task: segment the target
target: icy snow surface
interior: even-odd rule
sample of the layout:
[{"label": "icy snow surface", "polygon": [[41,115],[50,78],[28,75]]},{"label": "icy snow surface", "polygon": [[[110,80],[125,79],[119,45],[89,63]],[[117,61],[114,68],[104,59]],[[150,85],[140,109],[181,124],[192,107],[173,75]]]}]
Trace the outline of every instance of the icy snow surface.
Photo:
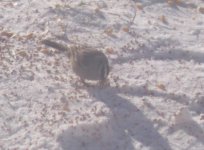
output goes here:
[{"label": "icy snow surface", "polygon": [[[203,150],[204,144],[204,0],[199,0],[0,0],[0,150],[39,150],[43,149],[54,150]],[[109,59],[111,70],[109,77],[109,86],[101,87],[94,83],[89,87],[82,85],[77,77],[72,71],[69,59],[65,53],[60,53],[56,50],[42,45],[40,41],[46,37],[68,45],[88,45],[104,52]]]}]

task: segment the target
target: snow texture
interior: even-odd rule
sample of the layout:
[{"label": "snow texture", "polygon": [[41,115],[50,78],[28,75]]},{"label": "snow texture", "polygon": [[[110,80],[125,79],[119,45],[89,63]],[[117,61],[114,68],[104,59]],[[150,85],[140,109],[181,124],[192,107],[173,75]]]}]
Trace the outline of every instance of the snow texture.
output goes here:
[{"label": "snow texture", "polygon": [[[0,0],[0,150],[39,150],[43,149],[54,150],[203,150],[204,144],[204,0],[98,0],[94,1],[89,0]],[[109,85],[101,87],[96,83],[89,87],[82,85],[78,77],[73,73],[67,54],[42,45],[41,40],[49,38],[67,45],[88,45],[105,53],[109,60],[111,69],[108,79]]]}]

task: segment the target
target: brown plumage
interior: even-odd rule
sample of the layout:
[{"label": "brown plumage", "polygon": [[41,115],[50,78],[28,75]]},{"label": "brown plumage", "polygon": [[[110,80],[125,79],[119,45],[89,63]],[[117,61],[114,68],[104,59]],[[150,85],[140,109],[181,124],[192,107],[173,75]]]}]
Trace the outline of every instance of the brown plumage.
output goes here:
[{"label": "brown plumage", "polygon": [[46,45],[54,48],[60,50],[64,51],[68,51],[70,60],[71,62],[72,68],[74,72],[77,76],[79,76],[83,83],[85,83],[85,80],[91,80],[100,81],[100,84],[103,84],[105,80],[106,80],[110,70],[109,67],[109,63],[107,58],[103,52],[96,50],[91,49],[93,48],[86,48],[82,49],[78,47],[74,46],[72,47],[68,47],[66,46],[50,40],[43,40],[42,43]]}]

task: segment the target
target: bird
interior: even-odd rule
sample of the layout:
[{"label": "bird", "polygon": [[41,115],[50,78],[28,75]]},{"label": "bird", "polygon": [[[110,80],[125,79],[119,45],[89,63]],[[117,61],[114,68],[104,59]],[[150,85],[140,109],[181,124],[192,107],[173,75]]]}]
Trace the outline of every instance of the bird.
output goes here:
[{"label": "bird", "polygon": [[87,80],[95,81],[99,81],[100,86],[105,84],[110,71],[110,69],[109,62],[107,57],[103,52],[90,47],[85,47],[85,46],[81,48],[81,47],[75,45],[69,47],[54,41],[47,39],[45,39],[41,41],[44,45],[57,49],[57,50],[66,51],[68,52],[68,56],[70,60],[73,72],[78,76],[83,84],[88,85],[86,81]]}]

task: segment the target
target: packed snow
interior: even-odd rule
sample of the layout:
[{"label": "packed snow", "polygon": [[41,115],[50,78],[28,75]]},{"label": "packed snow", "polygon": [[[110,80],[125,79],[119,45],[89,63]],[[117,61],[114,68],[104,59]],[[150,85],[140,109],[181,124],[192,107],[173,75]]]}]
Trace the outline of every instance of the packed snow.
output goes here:
[{"label": "packed snow", "polygon": [[[53,150],[204,150],[204,0],[198,0],[65,0],[0,0],[0,150],[38,150],[42,149]],[[102,87],[95,83],[88,83],[92,86],[84,86],[73,72],[67,54],[41,44],[42,39],[51,39],[67,45],[88,45],[105,53],[108,58],[111,67],[111,71],[108,77],[109,84]]]}]

